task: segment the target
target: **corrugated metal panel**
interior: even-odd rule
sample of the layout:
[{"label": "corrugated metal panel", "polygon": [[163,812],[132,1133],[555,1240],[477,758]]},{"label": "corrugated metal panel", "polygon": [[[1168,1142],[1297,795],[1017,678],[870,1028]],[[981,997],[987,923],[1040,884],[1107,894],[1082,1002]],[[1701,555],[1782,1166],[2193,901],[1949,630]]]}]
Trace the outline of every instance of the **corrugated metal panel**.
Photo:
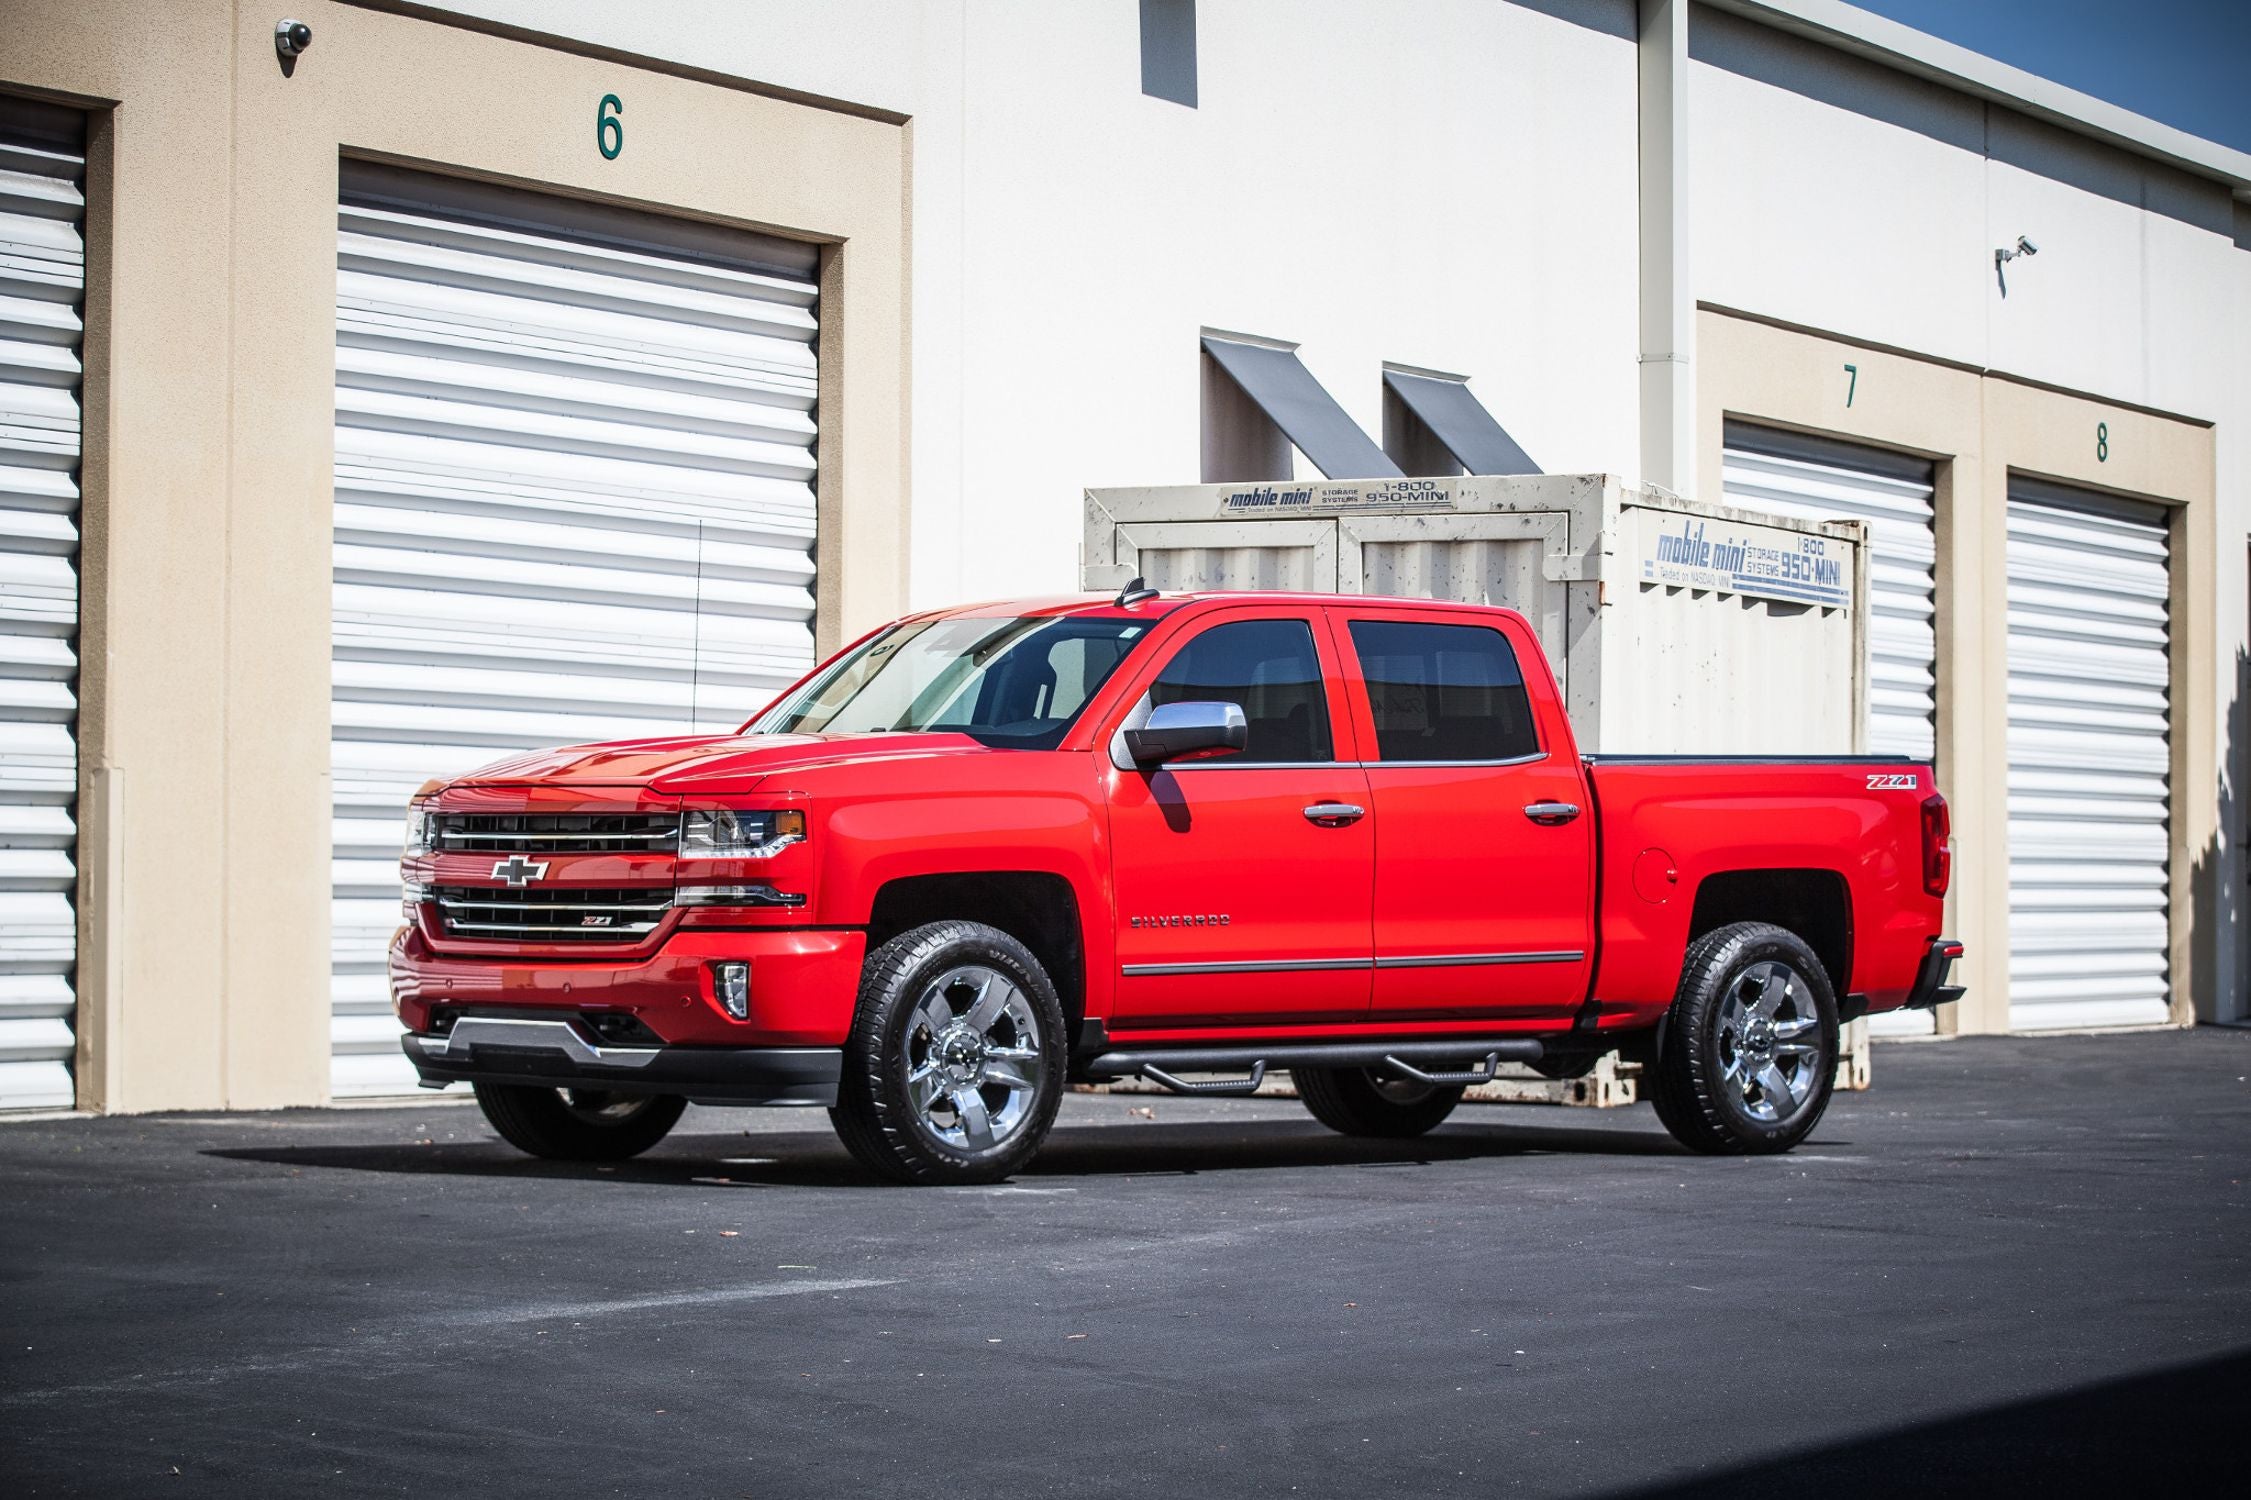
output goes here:
[{"label": "corrugated metal panel", "polygon": [[1722,598],[1687,588],[1628,580],[1617,587],[1606,628],[1612,633],[1605,665],[1611,697],[1602,714],[1603,744],[1631,752],[1714,754],[1831,754],[1850,739],[1855,706],[1849,664],[1853,647],[1851,613],[1739,596]]},{"label": "corrugated metal panel", "polygon": [[[1934,468],[1927,461],[1731,423],[1726,428],[1722,487],[1727,504],[1808,519],[1854,518],[1868,523],[1870,545],[1869,694],[1868,751],[1935,759],[1936,690]],[[1930,1011],[1914,1011],[1875,1016],[1870,1023],[1874,1035],[1929,1035],[1935,1028]]]},{"label": "corrugated metal panel", "polygon": [[1559,511],[1496,515],[1418,515],[1350,516],[1339,520],[1338,586],[1341,591],[1445,600],[1514,608],[1529,618],[1561,683],[1567,674],[1565,585],[1550,572],[1569,549],[1569,516]]},{"label": "corrugated metal panel", "polygon": [[74,1103],[75,836],[80,419],[78,402],[83,291],[83,119],[78,114],[0,98],[0,1109],[67,1107]]},{"label": "corrugated metal panel", "polygon": [[334,1092],[341,1097],[411,1090],[384,988],[382,950],[398,920],[396,868],[405,799],[425,777],[458,772],[523,747],[734,727],[812,663],[816,267],[811,247],[348,163],[339,225],[334,632]]},{"label": "corrugated metal panel", "polygon": [[2017,478],[2011,480],[2008,510],[2007,607],[2011,1026],[2016,1029],[2154,1024],[2169,1020],[2169,544],[2165,512],[2157,507],[2101,498]]},{"label": "corrugated metal panel", "polygon": [[1118,527],[1115,539],[1116,555],[1123,570],[1162,590],[1263,589],[1332,592],[1337,588],[1336,523],[1332,520],[1292,521],[1135,523]]}]

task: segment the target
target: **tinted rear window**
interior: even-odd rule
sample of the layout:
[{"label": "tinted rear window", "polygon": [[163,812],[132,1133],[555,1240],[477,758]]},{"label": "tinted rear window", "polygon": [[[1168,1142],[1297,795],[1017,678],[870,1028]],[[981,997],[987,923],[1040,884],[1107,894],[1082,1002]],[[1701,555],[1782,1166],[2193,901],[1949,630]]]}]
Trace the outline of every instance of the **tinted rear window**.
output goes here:
[{"label": "tinted rear window", "polygon": [[1539,744],[1519,663],[1506,637],[1490,627],[1398,621],[1354,621],[1348,626],[1367,686],[1382,762],[1505,760],[1539,753]]}]

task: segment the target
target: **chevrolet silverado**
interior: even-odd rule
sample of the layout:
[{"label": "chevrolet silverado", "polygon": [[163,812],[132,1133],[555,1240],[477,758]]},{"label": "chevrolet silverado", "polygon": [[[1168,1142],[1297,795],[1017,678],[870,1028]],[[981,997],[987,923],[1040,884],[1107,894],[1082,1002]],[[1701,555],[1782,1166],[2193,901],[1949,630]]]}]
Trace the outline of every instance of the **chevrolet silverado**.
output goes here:
[{"label": "chevrolet silverado", "polygon": [[824,1106],[853,1156],[896,1181],[967,1184],[1006,1177],[1036,1153],[1069,1083],[1139,1077],[1184,1094],[1246,1094],[1284,1068],[1315,1118],[1344,1133],[1398,1137],[1428,1131],[1504,1063],[1570,1078],[1613,1049],[1640,1061],[1659,1119],[1687,1148],[1706,1153],[1785,1152],[1812,1130],[1830,1098],[1841,1023],[1861,1014],[1946,1002],[1959,945],[1940,934],[1951,856],[1947,808],[1928,765],[1882,756],[1581,756],[1538,639],[1509,609],[1351,595],[1161,594],[1138,586],[1111,597],[1001,603],[922,613],[878,629],[819,666],[736,733],[600,744],[524,754],[417,793],[402,863],[405,919],[388,960],[405,1050],[428,1087],[468,1081],[495,1129],[526,1152],[569,1159],[622,1159],[660,1141],[690,1102]]}]

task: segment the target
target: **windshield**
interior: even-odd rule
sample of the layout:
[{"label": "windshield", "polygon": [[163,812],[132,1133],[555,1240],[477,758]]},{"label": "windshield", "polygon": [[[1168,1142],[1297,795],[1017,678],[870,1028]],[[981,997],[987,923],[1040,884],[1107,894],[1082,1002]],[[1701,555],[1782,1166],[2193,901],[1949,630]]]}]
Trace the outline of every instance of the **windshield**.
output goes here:
[{"label": "windshield", "polygon": [[752,733],[959,732],[998,748],[1051,749],[1058,745],[1081,709],[1148,628],[1148,621],[1063,616],[1059,617],[945,618],[900,624],[873,638],[752,721]]}]

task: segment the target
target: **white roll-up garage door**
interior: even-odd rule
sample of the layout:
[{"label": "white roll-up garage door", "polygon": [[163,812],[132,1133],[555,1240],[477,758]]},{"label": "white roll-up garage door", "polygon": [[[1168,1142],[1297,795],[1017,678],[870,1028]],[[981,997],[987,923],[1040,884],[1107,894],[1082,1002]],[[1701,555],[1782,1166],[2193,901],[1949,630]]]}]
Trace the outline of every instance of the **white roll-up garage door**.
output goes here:
[{"label": "white roll-up garage door", "polygon": [[2094,496],[2012,476],[2009,493],[2007,554],[2008,782],[2011,1027],[2020,1030],[2164,1023],[2169,1017],[2169,551],[2167,517],[2160,507]]},{"label": "white roll-up garage door", "polygon": [[83,116],[0,97],[0,1110],[73,1105],[76,846],[79,402],[83,289]]},{"label": "white roll-up garage door", "polygon": [[[1934,470],[1929,462],[1876,450],[1729,422],[1723,452],[1723,491],[1727,504],[1804,519],[1860,519],[1868,525],[1870,551],[1868,751],[1935,759],[1936,684]],[[1934,1023],[1929,1010],[1874,1016],[1869,1029],[1876,1035],[1930,1034]]]},{"label": "white roll-up garage door", "polygon": [[732,230],[347,163],[339,222],[333,752],[335,802],[333,1091],[341,1097],[411,1090],[385,993],[381,958],[398,919],[396,869],[405,800],[418,784],[526,747],[734,727],[812,663],[816,250]]},{"label": "white roll-up garage door", "polygon": [[1934,473],[1928,461],[1731,423],[1726,426],[1722,489],[1727,504],[1804,519],[1858,519],[1867,522],[1871,551],[1869,752],[1934,758],[1936,707]]}]

